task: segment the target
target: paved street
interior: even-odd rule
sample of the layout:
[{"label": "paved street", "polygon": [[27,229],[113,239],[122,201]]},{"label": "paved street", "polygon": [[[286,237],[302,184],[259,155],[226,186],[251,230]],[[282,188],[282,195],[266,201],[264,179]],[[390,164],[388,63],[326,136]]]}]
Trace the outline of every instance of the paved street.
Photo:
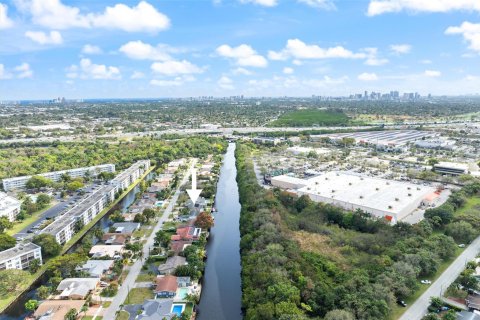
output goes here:
[{"label": "paved street", "polygon": [[124,302],[127,297],[129,290],[135,287],[135,281],[146,259],[149,255],[150,248],[153,247],[155,235],[161,228],[164,222],[167,221],[177,201],[180,194],[180,189],[189,179],[191,170],[197,161],[194,160],[189,170],[184,176],[175,193],[170,200],[169,204],[158,221],[152,233],[143,247],[143,258],[138,260],[132,265],[126,278],[122,285],[119,289],[117,294],[113,299],[111,305],[106,310],[104,314],[104,319],[113,320],[117,311],[120,310],[120,305]]},{"label": "paved street", "polygon": [[427,309],[430,303],[430,298],[433,296],[441,296],[452,282],[455,280],[464,269],[467,262],[474,259],[480,250],[480,237],[476,238],[462,253],[444,272],[406,311],[398,320],[419,320],[427,313]]}]

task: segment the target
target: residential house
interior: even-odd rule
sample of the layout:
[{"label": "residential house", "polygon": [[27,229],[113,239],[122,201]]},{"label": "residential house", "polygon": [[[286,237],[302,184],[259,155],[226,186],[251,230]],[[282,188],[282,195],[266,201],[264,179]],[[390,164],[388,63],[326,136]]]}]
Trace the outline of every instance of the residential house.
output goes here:
[{"label": "residential house", "polygon": [[121,258],[121,255],[123,251],[123,245],[96,245],[91,248],[91,249],[89,253],[93,258],[108,257],[112,258],[117,259]]},{"label": "residential house", "polygon": [[189,277],[177,277],[177,284],[179,288],[186,287],[188,287],[192,285],[191,278]]},{"label": "residential house", "polygon": [[134,231],[138,230],[140,227],[140,223],[130,222],[120,222],[112,224],[112,228],[113,228],[115,233],[119,233],[127,235],[132,235]]},{"label": "residential house", "polygon": [[125,234],[113,233],[105,233],[102,238],[102,241],[107,245],[125,245],[130,237],[129,236]]},{"label": "residential house", "polygon": [[77,266],[76,270],[79,271],[83,272],[94,278],[100,278],[104,275],[112,268],[114,264],[114,260],[88,260],[86,263],[81,266]]},{"label": "residential house", "polygon": [[159,265],[158,270],[160,274],[169,274],[173,273],[178,266],[181,266],[186,264],[186,259],[185,257],[177,256],[173,256],[168,258],[164,264]]},{"label": "residential house", "polygon": [[178,241],[174,241],[170,243],[170,247],[173,252],[174,250],[175,255],[177,255],[181,253],[186,247],[192,244],[192,241],[190,240],[180,240]]},{"label": "residential house", "polygon": [[177,277],[170,275],[166,275],[164,276],[157,276],[156,281],[156,287],[154,291],[157,298],[173,298],[176,294],[176,293],[178,286],[177,281]]},{"label": "residential house", "polygon": [[62,280],[58,286],[56,291],[61,293],[59,295],[61,299],[83,300],[87,297],[89,293],[95,290],[99,282],[100,282],[100,278],[67,278]]},{"label": "residential house", "polygon": [[74,308],[78,311],[80,311],[82,307],[86,302],[85,300],[71,300],[67,301],[63,300],[44,300],[35,311],[34,314],[35,319],[42,320],[64,320],[66,315],[70,309]]},{"label": "residential house", "polygon": [[160,319],[165,320],[169,320],[173,318],[175,314],[171,312],[173,303],[173,299],[163,299],[161,300],[145,300],[143,304],[141,309],[142,313],[138,315],[135,319],[140,320],[158,320]]},{"label": "residential house", "polygon": [[171,240],[173,241],[186,240],[190,240],[194,241],[198,240],[201,234],[202,229],[190,226],[185,226],[187,227],[181,227],[176,229],[176,234],[171,236]]}]

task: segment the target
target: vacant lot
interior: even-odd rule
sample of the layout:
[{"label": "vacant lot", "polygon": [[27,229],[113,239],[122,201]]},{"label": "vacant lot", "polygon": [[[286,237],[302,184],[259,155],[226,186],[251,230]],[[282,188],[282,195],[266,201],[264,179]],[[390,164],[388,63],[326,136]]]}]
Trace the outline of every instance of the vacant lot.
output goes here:
[{"label": "vacant lot", "polygon": [[289,127],[312,126],[318,125],[319,126],[323,126],[344,125],[348,123],[349,119],[344,113],[335,111],[314,109],[310,109],[306,110],[299,110],[291,112],[284,114],[270,124],[270,126],[277,127]]}]

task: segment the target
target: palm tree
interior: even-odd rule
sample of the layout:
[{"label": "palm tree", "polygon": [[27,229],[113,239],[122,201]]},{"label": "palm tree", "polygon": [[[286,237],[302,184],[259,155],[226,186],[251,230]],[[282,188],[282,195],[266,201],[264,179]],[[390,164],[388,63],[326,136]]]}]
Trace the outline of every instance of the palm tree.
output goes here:
[{"label": "palm tree", "polygon": [[86,312],[87,312],[89,308],[85,305],[83,305],[80,310],[80,312],[83,312],[84,313],[84,317],[86,316]]}]

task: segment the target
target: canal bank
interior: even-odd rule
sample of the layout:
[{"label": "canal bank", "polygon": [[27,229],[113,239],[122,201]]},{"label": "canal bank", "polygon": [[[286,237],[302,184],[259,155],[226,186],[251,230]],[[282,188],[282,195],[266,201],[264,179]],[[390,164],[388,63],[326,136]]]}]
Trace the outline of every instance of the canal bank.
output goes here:
[{"label": "canal bank", "polygon": [[235,143],[230,143],[224,158],[217,187],[215,206],[216,207],[215,224],[211,229],[208,243],[206,249],[208,257],[203,280],[201,297],[197,319],[202,320],[239,320],[243,318],[241,307],[241,271],[240,248],[240,232],[239,228],[240,208],[238,188],[236,180]]}]

